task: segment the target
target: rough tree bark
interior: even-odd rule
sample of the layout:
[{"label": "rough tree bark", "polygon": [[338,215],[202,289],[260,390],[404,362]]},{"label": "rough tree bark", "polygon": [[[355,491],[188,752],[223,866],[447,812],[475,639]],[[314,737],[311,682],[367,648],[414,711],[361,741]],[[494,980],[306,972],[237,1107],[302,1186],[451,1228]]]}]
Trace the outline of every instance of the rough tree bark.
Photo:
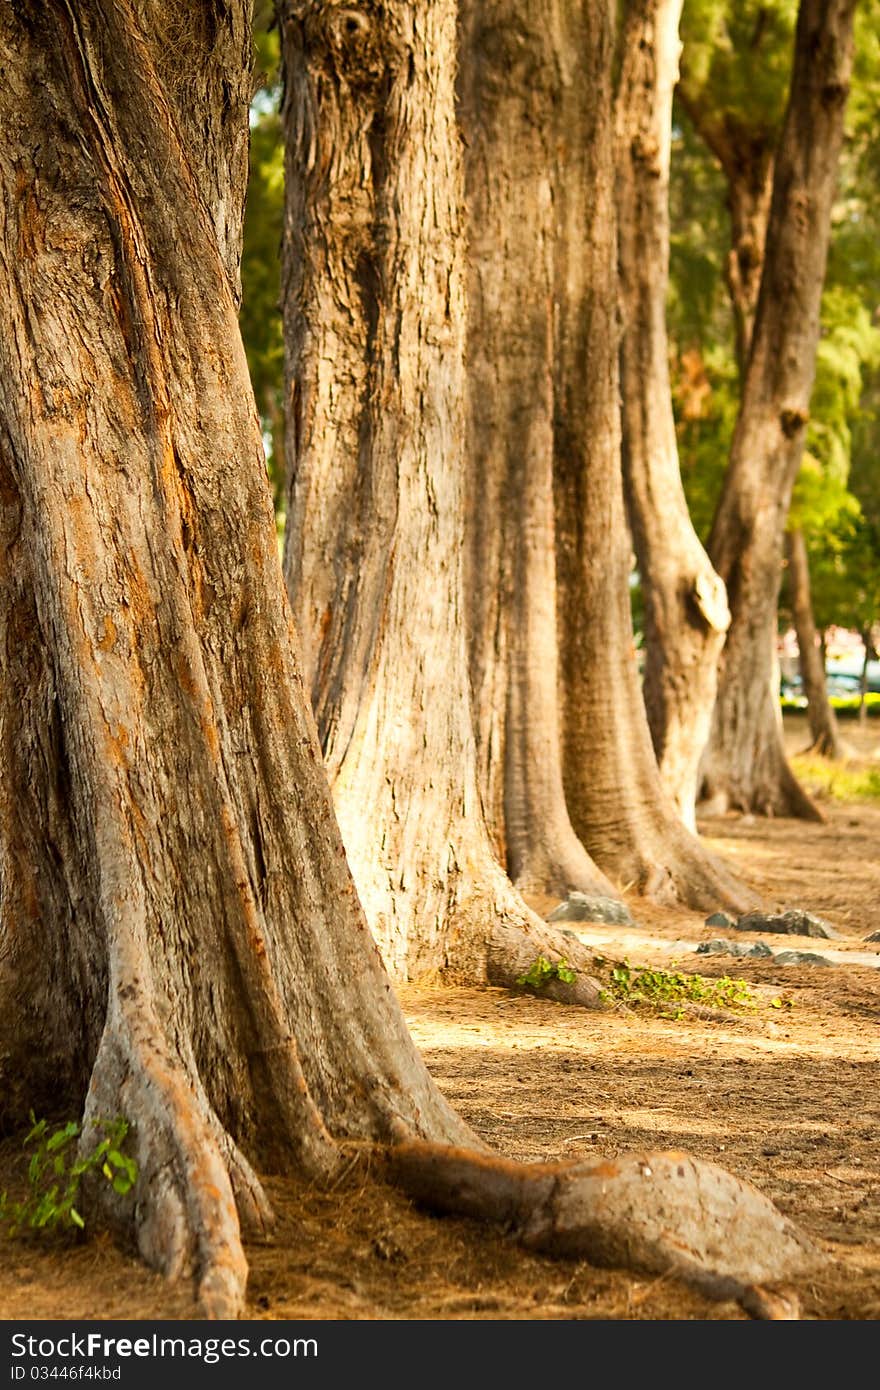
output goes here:
[{"label": "rough tree bark", "polygon": [[[196,1271],[205,1314],[230,1317],[242,1308],[246,1275],[239,1222],[265,1223],[270,1213],[253,1164],[323,1176],[336,1167],[343,1144],[425,1138],[432,1171],[478,1159],[449,1145],[474,1140],[433,1086],[409,1037],[355,894],[333,813],[283,587],[257,417],[237,324],[235,285],[248,101],[246,2],[171,7],[128,0],[1,0],[0,33],[4,58],[0,174],[0,652],[0,1109],[13,1122],[39,1101],[66,1114],[85,1103],[85,1120],[122,1113],[132,1124],[139,1176],[131,1195],[107,1198],[115,1219],[136,1232],[143,1256],[170,1274]],[[775,1256],[736,1261],[734,1292],[748,1302],[750,1279],[792,1275],[812,1255],[761,1195],[739,1184],[736,1229],[774,1230]],[[619,1261],[681,1269],[661,1214],[682,1180],[666,1170],[636,1205],[652,1229],[631,1251],[616,1233]],[[704,1225],[731,1227],[730,1178],[697,1164],[710,1193],[696,1230],[691,1206],[673,1222],[675,1240],[694,1246]],[[712,1290],[731,1270],[711,1254],[683,1274]],[[422,1150],[409,1142],[405,1182],[415,1182]],[[481,1206],[472,1189],[469,1210],[498,1218],[490,1190]],[[580,1217],[596,1227],[588,1193]],[[619,1174],[628,1206],[632,1180]]]},{"label": "rough tree bark", "polygon": [[[495,859],[478,792],[465,633],[462,561],[465,416],[465,286],[461,161],[455,111],[456,7],[452,0],[385,5],[288,4],[283,32],[287,182],[283,302],[287,353],[289,474],[285,566],[289,594],[305,644],[307,673],[339,822],[359,893],[389,968],[404,979],[442,970],[499,984],[513,983],[541,953],[585,965],[586,953],[528,910]],[[553,985],[595,1004],[599,993],[584,974],[575,986]]]},{"label": "rough tree bark", "polygon": [[709,555],[727,584],[732,620],[721,662],[712,733],[703,761],[703,796],[717,810],[733,807],[754,812],[821,819],[821,813],[798,783],[785,759],[771,670],[785,525],[793,486],[800,464],[814,374],[821,298],[830,232],[830,219],[852,62],[853,0],[802,0],[798,18],[790,95],[777,155],[761,285],[741,404],[728,467],[709,541]]},{"label": "rough tree bark", "polygon": [[694,832],[700,758],[709,735],[717,685],[717,664],[730,618],[723,583],[714,571],[692,525],[681,481],[669,375],[666,319],[669,255],[669,172],[673,91],[678,73],[680,0],[632,0],[627,9],[622,39],[622,65],[617,94],[617,189],[621,299],[624,322],[621,357],[624,480],[627,506],[645,601],[645,661],[643,689],[648,721],[664,787],[684,824]]},{"label": "rough tree bark", "polygon": [[146,1259],[171,1273],[198,1267],[205,1310],[227,1314],[240,1306],[245,1274],[237,1220],[262,1221],[267,1207],[251,1164],[327,1173],[341,1137],[388,1139],[393,1122],[448,1136],[463,1130],[433,1086],[411,1045],[351,884],[302,684],[278,559],[259,428],[238,328],[234,289],[246,168],[249,42],[245,3],[216,7],[42,2],[0,6],[3,51],[0,351],[0,646],[4,655],[0,695],[0,1098],[13,1115],[34,1104],[85,1104],[86,1118],[124,1113],[134,1123],[139,1171],[135,1206],[125,1209]]},{"label": "rough tree bark", "polygon": [[489,5],[467,0],[460,7],[459,109],[464,133],[469,262],[468,301],[468,412],[466,514],[466,586],[470,664],[480,784],[494,843],[513,880],[523,891],[564,897],[571,889],[602,896],[615,892],[575,836],[564,800],[559,733],[553,483],[553,313],[555,252],[554,175],[561,90],[579,56],[567,49],[559,20],[560,0],[497,0]]},{"label": "rough tree bark", "polygon": [[840,758],[843,754],[836,717],[828,697],[823,652],[813,614],[807,548],[803,532],[799,527],[786,531],[785,542],[790,596],[798,645],[802,687],[807,700],[807,709],[811,740],[810,751],[832,758]]},{"label": "rough tree bark", "polygon": [[660,899],[679,900],[702,907],[725,902],[736,908],[753,896],[683,827],[662,790],[645,713],[634,652],[629,596],[630,548],[623,498],[619,385],[612,62],[614,5],[608,0],[572,0],[565,8],[568,50],[583,55],[581,72],[566,85],[559,158],[564,173],[555,188],[558,213],[556,289],[558,309],[555,369],[554,473],[565,791],[574,828],[596,862],[612,879]]}]

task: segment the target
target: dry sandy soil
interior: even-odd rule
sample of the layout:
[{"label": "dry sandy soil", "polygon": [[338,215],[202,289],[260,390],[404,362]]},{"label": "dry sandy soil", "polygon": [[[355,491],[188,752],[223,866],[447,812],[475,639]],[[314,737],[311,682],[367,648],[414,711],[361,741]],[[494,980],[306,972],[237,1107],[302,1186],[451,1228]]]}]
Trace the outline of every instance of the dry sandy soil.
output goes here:
[{"label": "dry sandy soil", "polygon": [[[873,1319],[880,1316],[880,970],[854,960],[824,968],[689,954],[695,942],[719,935],[697,914],[632,903],[637,929],[588,929],[582,936],[606,957],[747,979],[757,1000],[752,1010],[725,1021],[682,1020],[643,1010],[597,1014],[492,990],[408,986],[399,992],[411,1027],[442,1089],[489,1144],[518,1159],[614,1155],[635,1149],[685,1148],[755,1183],[808,1232],[827,1256],[824,1269],[797,1289],[804,1319]],[[328,1192],[267,1178],[279,1220],[272,1239],[250,1246],[250,1319],[738,1319],[746,1316],[735,1303],[712,1303],[674,1279],[650,1277],[525,1253],[502,1233],[468,1220],[428,1216],[372,1174],[357,1170]],[[701,831],[774,906],[803,906],[824,916],[845,935],[834,947],[845,956],[880,960],[880,944],[864,945],[864,937],[880,928],[880,805],[829,806],[826,826],[732,817],[702,823]],[[100,1233],[77,1241],[3,1240],[0,1318],[194,1318],[191,1288],[170,1286]],[[10,1136],[0,1143],[0,1186],[15,1185],[21,1146]],[[866,762],[880,752],[880,720],[853,735]],[[764,936],[773,947],[823,951],[823,942]],[[803,742],[802,729],[794,722],[787,731],[794,747]]]}]

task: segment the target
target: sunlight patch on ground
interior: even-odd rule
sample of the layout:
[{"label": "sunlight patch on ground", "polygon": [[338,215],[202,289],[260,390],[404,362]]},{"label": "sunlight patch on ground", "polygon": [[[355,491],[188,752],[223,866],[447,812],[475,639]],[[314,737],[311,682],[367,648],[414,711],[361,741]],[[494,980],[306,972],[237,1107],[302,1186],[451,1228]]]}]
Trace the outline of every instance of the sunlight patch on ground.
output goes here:
[{"label": "sunlight patch on ground", "polygon": [[753,841],[742,841],[726,839],[714,839],[707,836],[701,836],[701,842],[722,856],[747,855],[750,862],[761,861],[773,864],[788,858],[789,852],[787,845],[776,846],[771,843],[757,844]]}]

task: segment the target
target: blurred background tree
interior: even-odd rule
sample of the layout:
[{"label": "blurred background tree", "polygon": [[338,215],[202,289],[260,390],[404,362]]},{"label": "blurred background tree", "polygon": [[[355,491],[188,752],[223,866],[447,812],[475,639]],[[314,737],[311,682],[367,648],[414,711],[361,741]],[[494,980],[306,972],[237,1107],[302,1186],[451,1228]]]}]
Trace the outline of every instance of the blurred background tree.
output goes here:
[{"label": "blurred background tree", "polygon": [[[670,195],[672,234],[669,316],[673,386],[683,481],[696,528],[703,538],[708,534],[726,468],[739,402],[736,321],[727,271],[732,241],[730,172],[695,129],[694,112],[722,150],[736,154],[742,175],[773,151],[785,107],[797,4],[789,0],[768,7],[751,0],[685,0],[682,22],[682,77],[676,109]],[[862,631],[871,588],[866,563],[876,528],[870,508],[880,508],[880,485],[875,480],[880,443],[880,148],[876,124],[880,85],[880,4],[869,0],[857,9],[855,66],[822,310],[822,329],[805,455],[792,502],[790,523],[804,530],[810,561],[817,623],[821,630],[834,624]],[[790,623],[790,606],[783,604],[781,622]]]},{"label": "blurred background tree", "polygon": [[243,236],[241,329],[263,430],[269,472],[280,526],[283,522],[282,510],[284,458],[283,365],[284,352],[280,303],[280,254],[284,197],[283,174],[283,145],[280,117],[280,50],[272,0],[256,0],[254,15],[255,64],[253,101],[251,107],[251,160]]},{"label": "blurred background tree", "polygon": [[[671,250],[668,320],[672,382],[683,481],[696,531],[706,540],[727,463],[739,402],[736,314],[729,284],[732,229],[730,174],[696,129],[690,110],[698,109],[720,143],[736,153],[743,174],[772,154],[786,104],[797,0],[762,5],[756,0],[685,0],[682,19],[682,79],[676,101],[670,190]],[[809,555],[817,625],[822,630],[834,625],[861,631],[880,620],[880,602],[872,601],[871,562],[880,523],[880,482],[875,481],[880,450],[880,138],[875,117],[880,101],[880,0],[861,0],[856,17],[856,58],[822,313],[822,330],[806,451],[792,504],[791,523],[803,529]],[[251,165],[244,233],[241,325],[264,434],[268,468],[281,525],[284,455],[283,366],[279,254],[283,213],[283,156],[280,125],[279,45],[272,0],[256,0],[254,99],[251,112]],[[637,583],[633,590],[637,635],[643,605]],[[790,622],[790,607],[782,594],[781,623]]]}]

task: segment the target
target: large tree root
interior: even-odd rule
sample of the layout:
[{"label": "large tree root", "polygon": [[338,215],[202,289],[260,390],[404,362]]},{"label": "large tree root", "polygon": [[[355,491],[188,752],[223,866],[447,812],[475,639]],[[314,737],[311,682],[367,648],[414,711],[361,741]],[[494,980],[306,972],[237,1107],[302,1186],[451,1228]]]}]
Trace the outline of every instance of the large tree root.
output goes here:
[{"label": "large tree root", "polygon": [[549,973],[539,992],[543,997],[595,1009],[606,1009],[600,985],[591,976],[592,954],[578,940],[543,920],[527,906],[499,868],[493,862],[485,867],[482,879],[483,891],[475,891],[457,906],[453,915],[447,957],[449,975],[472,983],[481,981],[498,987],[521,990],[524,978],[542,957],[553,970],[563,964],[576,974],[572,982]]},{"label": "large tree root", "polygon": [[636,784],[635,791],[620,788],[613,796],[591,798],[587,787],[579,801],[573,796],[575,826],[594,861],[625,891],[633,890],[654,902],[708,911],[724,906],[739,913],[759,904],[758,895],[737,877],[730,867],[685,828],[661,793],[654,772]]},{"label": "large tree root", "polygon": [[760,906],[761,900],[758,894],[735,876],[721,859],[708,851],[684,830],[683,826],[677,824],[666,828],[665,842],[657,847],[653,855],[648,848],[636,850],[621,865],[621,872],[631,872],[630,884],[643,896],[656,904],[672,906],[683,905],[695,910],[708,911],[722,907],[739,913]]},{"label": "large tree root", "polygon": [[555,975],[548,978],[536,991],[543,997],[592,1009],[604,1009],[608,1007],[603,998],[601,986],[587,971],[592,956],[579,942],[551,929],[523,931],[504,922],[494,928],[489,945],[486,973],[489,984],[508,988],[523,989],[521,982],[541,957],[557,970],[564,961],[564,969],[574,971],[575,979],[570,981]]},{"label": "large tree root", "polygon": [[121,1046],[113,1035],[106,1032],[88,1094],[83,1127],[83,1148],[91,1148],[92,1120],[122,1115],[131,1122],[138,1175],[134,1190],[125,1198],[116,1197],[109,1188],[92,1184],[93,1197],[115,1226],[132,1227],[143,1259],[171,1279],[196,1275],[199,1282],[199,1302],[206,1318],[237,1318],[243,1307],[248,1268],[242,1247],[239,1213],[246,1226],[263,1229],[271,1220],[271,1211],[258,1179],[243,1156],[221,1128],[200,1088],[158,1047]]},{"label": "large tree root", "polygon": [[504,1224],[526,1247],[560,1256],[585,1258],[594,1264],[676,1275],[714,1299],[736,1299],[754,1316],[791,1317],[791,1304],[763,1288],[805,1273],[823,1258],[804,1235],[757,1189],[715,1165],[675,1151],[631,1155],[607,1161],[520,1164],[462,1149],[423,1143],[404,1143],[387,1154],[391,1177],[418,1201],[434,1209]]},{"label": "large tree root", "polygon": [[764,722],[747,757],[736,746],[728,746],[722,733],[717,733],[719,713],[716,707],[716,720],[713,736],[704,752],[701,766],[698,814],[724,815],[730,809],[767,818],[780,817],[825,823],[827,817],[798,780],[785,755],[776,710],[762,710],[758,715]]},{"label": "large tree root", "polygon": [[[133,1191],[120,1198],[107,1185],[92,1184],[93,1199],[115,1226],[133,1231],[141,1254],[147,1263],[172,1279],[196,1275],[200,1305],[207,1318],[235,1318],[243,1309],[248,1267],[241,1244],[241,1227],[262,1232],[272,1221],[271,1209],[260,1182],[250,1164],[215,1115],[191,1056],[184,1060],[165,1038],[155,1006],[138,981],[120,990],[112,990],[107,1021],[88,1090],[83,1125],[82,1149],[92,1148],[93,1121],[123,1116],[131,1125],[138,1175]],[[298,1124],[290,1146],[305,1171],[329,1176],[340,1155],[303,1088],[300,1097]],[[277,1124],[289,1125],[291,1117],[280,1103]]]}]

